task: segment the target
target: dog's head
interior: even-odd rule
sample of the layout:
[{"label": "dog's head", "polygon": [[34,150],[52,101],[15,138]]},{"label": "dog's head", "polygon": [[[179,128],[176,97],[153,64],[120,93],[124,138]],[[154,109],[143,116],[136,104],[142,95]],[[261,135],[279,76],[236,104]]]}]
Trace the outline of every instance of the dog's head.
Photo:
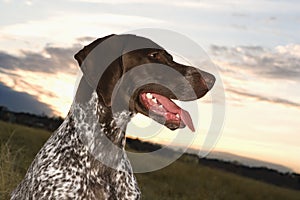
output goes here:
[{"label": "dog's head", "polygon": [[202,97],[213,87],[215,80],[213,75],[190,66],[180,64],[174,61],[172,56],[164,49],[149,39],[133,35],[110,35],[96,40],[78,52],[75,57],[79,64],[86,80],[92,88],[96,90],[102,102],[106,107],[126,108],[133,112],[143,114],[157,121],[172,130],[187,126],[194,132],[194,127],[189,113],[175,104],[171,99],[185,101],[195,100]]}]

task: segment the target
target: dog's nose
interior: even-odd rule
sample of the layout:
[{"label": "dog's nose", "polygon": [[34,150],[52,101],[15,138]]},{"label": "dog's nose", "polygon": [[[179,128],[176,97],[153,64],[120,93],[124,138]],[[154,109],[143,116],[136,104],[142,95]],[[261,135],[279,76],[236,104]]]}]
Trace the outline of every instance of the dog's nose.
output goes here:
[{"label": "dog's nose", "polygon": [[216,79],[212,74],[206,73],[205,73],[204,77],[203,77],[207,86],[208,89],[210,90],[213,86],[216,80]]}]

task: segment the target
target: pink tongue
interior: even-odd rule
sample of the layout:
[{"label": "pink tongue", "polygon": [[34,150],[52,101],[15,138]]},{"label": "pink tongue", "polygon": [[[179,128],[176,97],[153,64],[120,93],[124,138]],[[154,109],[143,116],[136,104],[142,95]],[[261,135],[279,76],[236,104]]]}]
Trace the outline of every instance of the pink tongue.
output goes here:
[{"label": "pink tongue", "polygon": [[195,129],[191,118],[189,113],[183,109],[182,109],[173,102],[167,98],[158,94],[152,93],[152,94],[155,98],[159,100],[159,101],[169,112],[176,113],[180,114],[181,118],[185,125],[186,125],[190,128],[192,132],[195,132]]},{"label": "pink tongue", "polygon": [[190,128],[192,132],[195,132],[195,129],[191,118],[189,113],[186,111],[182,109],[181,110],[181,118],[184,123]]}]

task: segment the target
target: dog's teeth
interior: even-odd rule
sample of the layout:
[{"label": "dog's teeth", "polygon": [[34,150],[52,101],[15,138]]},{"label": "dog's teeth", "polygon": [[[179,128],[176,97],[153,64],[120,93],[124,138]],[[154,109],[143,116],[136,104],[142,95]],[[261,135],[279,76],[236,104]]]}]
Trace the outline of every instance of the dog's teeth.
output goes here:
[{"label": "dog's teeth", "polygon": [[161,104],[160,103],[159,108],[163,108],[163,105]]},{"label": "dog's teeth", "polygon": [[149,99],[152,99],[152,94],[150,93],[146,93],[146,97]]},{"label": "dog's teeth", "polygon": [[176,114],[176,117],[179,118],[180,117],[179,114]]},{"label": "dog's teeth", "polygon": [[157,103],[157,102],[156,98],[154,98],[151,100],[155,103]]}]

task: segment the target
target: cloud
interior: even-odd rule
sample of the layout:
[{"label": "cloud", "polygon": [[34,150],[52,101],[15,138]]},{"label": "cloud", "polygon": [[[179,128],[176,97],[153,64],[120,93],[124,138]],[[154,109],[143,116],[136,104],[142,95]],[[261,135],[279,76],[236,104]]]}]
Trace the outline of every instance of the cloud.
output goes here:
[{"label": "cloud", "polygon": [[18,92],[0,83],[0,97],[1,95],[0,101],[0,105],[3,105],[7,107],[11,110],[19,112],[26,112],[38,114],[42,114],[43,113],[50,116],[53,114],[53,110],[50,107],[50,106],[37,100],[34,96],[29,95],[28,93],[22,92]]},{"label": "cloud", "polygon": [[300,99],[298,86],[300,82],[300,45],[294,44],[274,47],[274,49],[264,48],[260,46],[241,46],[233,47],[212,45],[210,49],[211,57],[218,66],[222,74],[222,78],[231,103],[235,105],[244,105],[248,102],[246,100],[250,98],[255,100],[299,109],[300,108],[299,99]]},{"label": "cloud", "polygon": [[256,74],[261,77],[272,79],[282,79],[300,81],[300,45],[294,44],[290,45],[282,46],[278,46],[274,49],[269,49],[258,46],[245,46],[231,47],[212,45],[210,51],[214,60],[218,61],[221,68],[222,68],[222,64],[231,70],[235,70],[239,73],[244,70]]},{"label": "cloud", "polygon": [[[30,43],[25,46],[34,46],[31,44],[44,43],[45,39],[54,43],[69,44],[73,43],[75,39],[84,36],[90,36],[95,37],[107,35],[113,33],[123,32],[140,27],[156,26],[164,24],[166,22],[160,17],[156,16],[140,16],[135,12],[127,10],[123,11],[116,11],[114,6],[108,7],[106,11],[103,7],[95,7],[87,9],[84,5],[82,8],[73,7],[65,11],[61,12],[53,11],[54,13],[45,18],[39,18],[37,17],[31,20],[27,20],[24,22],[18,22],[2,26],[0,29],[1,35],[22,40],[30,41]],[[43,5],[43,9],[45,9],[45,5]],[[108,11],[112,9],[112,13]],[[68,5],[66,1],[64,4]],[[61,32],[64,34],[57,34]],[[138,10],[137,12],[143,12]]]},{"label": "cloud", "polygon": [[240,12],[233,12],[231,15],[235,17],[241,18],[248,17],[249,17],[249,14],[244,13]]},{"label": "cloud", "polygon": [[81,43],[86,42],[91,42],[97,39],[98,38],[87,36],[83,37],[81,37],[77,38],[77,41]]},{"label": "cloud", "polygon": [[247,92],[234,89],[227,89],[226,91],[230,92],[237,95],[249,98],[253,98],[259,101],[261,101],[278,104],[290,107],[292,107],[300,109],[300,103],[298,103],[285,99],[273,97],[267,97],[262,95],[250,93]]},{"label": "cloud", "polygon": [[78,51],[78,47],[63,48],[53,47],[48,46],[44,48],[42,52],[21,51],[21,55],[12,55],[5,52],[0,52],[0,69],[7,69],[11,70],[20,69],[34,72],[38,72],[53,73],[62,71],[71,73],[75,71],[74,69],[76,63],[74,59],[73,60],[73,55]]},{"label": "cloud", "polygon": [[[70,103],[71,104],[74,92],[74,86],[79,68],[73,56],[78,50],[82,48],[82,45],[74,44],[73,46],[66,48],[47,46],[43,48],[40,52],[22,51],[20,55],[15,55],[4,52],[0,52],[0,83],[4,84],[4,85],[17,93],[25,92],[31,97],[30,102],[34,102],[31,98],[35,98],[35,102],[40,102],[51,106],[51,113],[55,115],[65,116],[68,111]],[[7,95],[5,103],[9,102],[9,98],[13,98],[15,96]],[[18,102],[12,99],[11,106]],[[37,112],[33,105],[34,113]],[[32,105],[28,103],[26,106]]]}]

